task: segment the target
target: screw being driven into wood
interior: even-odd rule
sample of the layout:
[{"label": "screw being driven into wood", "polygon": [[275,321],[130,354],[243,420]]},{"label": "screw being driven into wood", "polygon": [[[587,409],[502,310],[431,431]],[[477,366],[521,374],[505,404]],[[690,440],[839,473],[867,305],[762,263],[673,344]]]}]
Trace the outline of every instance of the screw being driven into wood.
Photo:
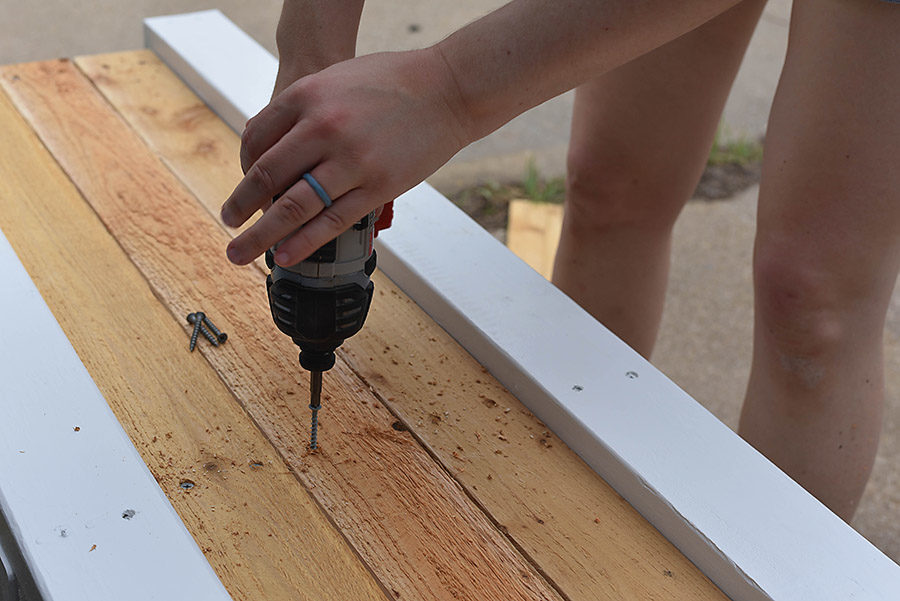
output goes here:
[{"label": "screw being driven into wood", "polygon": [[321,407],[322,371],[312,371],[310,374],[310,386],[311,396],[309,408],[312,410],[310,442],[310,449],[317,450],[318,416],[318,412]]}]

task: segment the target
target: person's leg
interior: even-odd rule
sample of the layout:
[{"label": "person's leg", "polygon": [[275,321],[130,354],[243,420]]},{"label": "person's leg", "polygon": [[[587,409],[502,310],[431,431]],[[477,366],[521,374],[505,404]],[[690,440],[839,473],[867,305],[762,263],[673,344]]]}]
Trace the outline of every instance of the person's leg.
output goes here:
[{"label": "person's leg", "polygon": [[578,88],[576,95],[568,162],[567,195],[563,232],[555,263],[553,282],[607,327],[645,356],[650,354],[657,335],[668,276],[671,231],[678,214],[693,191],[702,173],[727,95],[764,4],[763,0],[746,0],[724,14],[680,38]]},{"label": "person's leg", "polygon": [[875,455],[881,423],[883,392],[882,336],[886,311],[900,265],[900,89],[900,6],[874,0],[795,0],[787,59],[770,118],[764,160],[754,264],[756,307],[753,365],[739,433],[844,519],[851,519],[869,475]]}]

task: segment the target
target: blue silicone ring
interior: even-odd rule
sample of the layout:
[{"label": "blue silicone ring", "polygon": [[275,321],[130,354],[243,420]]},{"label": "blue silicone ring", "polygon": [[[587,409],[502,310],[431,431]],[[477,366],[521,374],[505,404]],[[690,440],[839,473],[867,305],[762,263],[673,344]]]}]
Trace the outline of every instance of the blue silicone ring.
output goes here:
[{"label": "blue silicone ring", "polygon": [[304,173],[302,177],[310,186],[322,201],[326,208],[331,207],[333,202],[331,198],[324,189],[310,173]]}]

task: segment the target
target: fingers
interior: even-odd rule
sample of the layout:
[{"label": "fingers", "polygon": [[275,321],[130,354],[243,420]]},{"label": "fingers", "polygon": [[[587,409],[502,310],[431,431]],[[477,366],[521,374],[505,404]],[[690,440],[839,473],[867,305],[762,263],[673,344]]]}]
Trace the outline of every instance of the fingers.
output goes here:
[{"label": "fingers", "polygon": [[288,98],[283,96],[274,99],[255,116],[248,121],[241,138],[240,160],[243,172],[247,173],[253,164],[271,147],[284,137],[299,120],[301,111],[298,105],[290,102]]},{"label": "fingers", "polygon": [[295,128],[254,162],[222,207],[221,216],[223,222],[230,227],[236,227],[242,224],[258,210],[267,208],[272,198],[283,192],[290,186],[298,181],[303,173],[311,166],[317,164],[322,158],[316,144],[304,144],[302,134]]},{"label": "fingers", "polygon": [[[228,246],[226,252],[229,260],[239,265],[247,264],[270,248],[309,222],[325,208],[322,200],[304,179],[295,182],[277,201],[268,208],[258,221],[233,240]],[[311,174],[333,198],[344,197],[353,184],[350,180],[344,179],[337,173],[333,173],[327,163],[316,167]]]},{"label": "fingers", "polygon": [[361,188],[357,188],[346,193],[328,209],[320,212],[301,229],[280,244],[275,255],[275,262],[282,266],[289,266],[298,263],[351,227],[370,211],[371,195]]}]

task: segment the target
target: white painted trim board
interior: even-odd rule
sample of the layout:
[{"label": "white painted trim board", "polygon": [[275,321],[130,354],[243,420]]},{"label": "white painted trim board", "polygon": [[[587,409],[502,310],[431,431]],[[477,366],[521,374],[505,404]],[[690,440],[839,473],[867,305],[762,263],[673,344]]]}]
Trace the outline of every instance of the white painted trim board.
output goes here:
[{"label": "white painted trim board", "polygon": [[[0,231],[0,459],[0,509],[43,601],[92,601],[103,598],[136,601],[169,601],[175,599],[226,601],[231,599],[107,404],[6,239]],[[122,516],[127,510],[135,511],[129,520]]]},{"label": "white painted trim board", "polygon": [[[818,601],[900,600],[900,568],[802,489],[658,371],[547,282],[425,182],[396,199],[394,226],[378,237],[379,267],[718,585],[727,594],[738,601],[814,599]],[[267,103],[277,69],[277,60],[246,35],[234,35],[235,26],[217,10],[145,20],[147,44],[237,131]],[[241,107],[236,116],[226,107]]]}]

